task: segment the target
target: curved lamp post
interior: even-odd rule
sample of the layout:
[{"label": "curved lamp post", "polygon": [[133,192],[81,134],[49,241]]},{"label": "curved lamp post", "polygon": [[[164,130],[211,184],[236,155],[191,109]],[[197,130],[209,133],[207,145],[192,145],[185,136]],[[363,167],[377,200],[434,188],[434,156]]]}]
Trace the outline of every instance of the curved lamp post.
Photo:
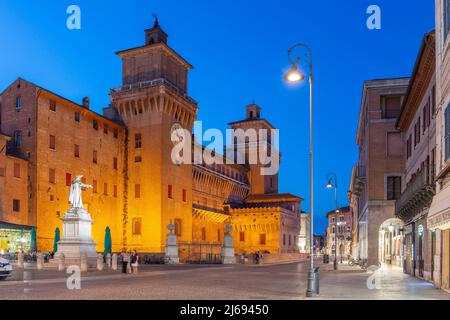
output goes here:
[{"label": "curved lamp post", "polygon": [[334,172],[327,174],[327,180],[328,182],[326,186],[328,190],[334,188],[335,194],[334,193],[335,199],[335,227],[334,238],[335,248],[334,261],[334,265],[333,263],[334,270],[337,270],[338,268],[337,256],[338,252],[338,220],[337,213],[339,213],[338,206],[338,187],[337,176]]},{"label": "curved lamp post", "polygon": [[313,69],[312,50],[308,45],[299,43],[289,49],[288,54],[288,59],[291,65],[291,69],[285,76],[285,80],[291,83],[297,83],[305,80],[305,75],[299,70],[298,66],[301,61],[301,57],[297,56],[295,60],[292,57],[293,50],[299,48],[303,48],[307,49],[309,58],[309,65],[310,73],[309,77],[310,91],[310,269],[308,275],[307,289],[306,296],[308,297],[312,297],[319,294],[318,289],[319,288],[318,283],[319,280],[315,273],[314,266],[314,231],[313,227],[314,211],[314,193],[313,189],[314,185],[314,179],[313,170],[314,166],[313,139]]}]

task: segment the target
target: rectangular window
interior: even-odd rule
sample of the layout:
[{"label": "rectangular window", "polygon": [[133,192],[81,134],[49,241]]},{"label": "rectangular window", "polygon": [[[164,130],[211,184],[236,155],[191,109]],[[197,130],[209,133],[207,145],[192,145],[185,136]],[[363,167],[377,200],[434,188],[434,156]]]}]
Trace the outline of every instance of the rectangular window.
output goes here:
[{"label": "rectangular window", "polygon": [[104,124],[104,134],[108,134],[109,133],[109,129],[108,124]]},{"label": "rectangular window", "polygon": [[132,221],[132,234],[136,236],[141,235],[142,229],[142,219],[140,218],[133,218]]},{"label": "rectangular window", "polygon": [[113,133],[114,138],[116,138],[117,140],[119,133],[119,132],[117,128],[114,128]]},{"label": "rectangular window", "polygon": [[49,110],[55,112],[56,112],[56,101],[52,100],[49,100]]},{"label": "rectangular window", "polygon": [[381,103],[383,111],[384,118],[387,119],[394,119],[398,117],[400,113],[401,109],[401,96],[382,96],[381,99],[382,99]]},{"label": "rectangular window", "polygon": [[240,232],[239,236],[240,242],[245,242],[245,232]]},{"label": "rectangular window", "polygon": [[420,134],[421,130],[420,126],[421,126],[420,116],[416,123],[414,129],[414,147],[416,147],[420,142]]},{"label": "rectangular window", "polygon": [[108,187],[107,183],[104,183],[104,188],[103,192],[104,191],[103,193],[106,197],[108,194]]},{"label": "rectangular window", "polygon": [[20,164],[18,163],[14,163],[14,177],[16,178],[20,178],[21,176]]},{"label": "rectangular window", "polygon": [[119,158],[115,157],[113,159],[113,169],[117,170],[118,168],[118,159]]},{"label": "rectangular window", "polygon": [[16,212],[20,212],[20,200],[14,199],[13,200],[13,211]]},{"label": "rectangular window", "polygon": [[98,121],[97,120],[93,120],[93,129],[97,131],[98,129]]},{"label": "rectangular window", "polygon": [[387,135],[387,153],[388,157],[399,156],[403,155],[402,154],[402,148],[401,133],[399,132],[388,132]]},{"label": "rectangular window", "polygon": [[446,163],[449,159],[450,157],[450,103],[449,105],[446,109],[445,114],[445,159]]},{"label": "rectangular window", "polygon": [[56,182],[56,173],[55,169],[50,168],[49,171],[49,183],[55,184]]},{"label": "rectangular window", "polygon": [[138,134],[135,134],[135,148],[138,149],[142,148],[142,136],[139,132]]},{"label": "rectangular window", "polygon": [[113,191],[114,193],[114,197],[117,198],[118,196],[118,189],[117,185],[114,185]]},{"label": "rectangular window", "polygon": [[54,135],[50,135],[49,138],[49,148],[52,150],[56,150],[56,137]]},{"label": "rectangular window", "polygon": [[183,236],[182,235],[182,220],[180,219],[175,219],[175,224],[174,222],[175,228],[175,235],[179,237]]},{"label": "rectangular window", "polygon": [[286,236],[287,235],[283,234],[283,246],[287,245],[286,244]]},{"label": "rectangular window", "polygon": [[21,147],[22,134],[21,130],[16,130],[14,133],[14,146],[17,148]]},{"label": "rectangular window", "polygon": [[135,159],[135,163],[141,163],[142,161],[142,157],[140,156],[136,156]]},{"label": "rectangular window", "polygon": [[78,123],[80,122],[80,112],[76,111],[74,114],[74,121]]},{"label": "rectangular window", "polygon": [[70,173],[66,173],[66,186],[70,187],[72,182],[71,174]]},{"label": "rectangular window", "polygon": [[444,42],[445,42],[448,36],[450,29],[450,0],[443,0],[443,19],[444,24],[443,28],[444,38]]},{"label": "rectangular window", "polygon": [[173,199],[173,194],[172,185],[168,185],[168,197],[169,199]]},{"label": "rectangular window", "polygon": [[266,245],[266,234],[260,234],[260,240],[259,238],[260,242],[259,240],[260,245]]},{"label": "rectangular window", "polygon": [[187,193],[186,189],[183,189],[182,192],[182,200],[183,202],[187,202]]},{"label": "rectangular window", "polygon": [[75,144],[74,147],[74,157],[76,158],[80,158],[80,149],[79,145]]},{"label": "rectangular window", "polygon": [[96,164],[98,163],[98,154],[96,150],[93,150],[93,163]]},{"label": "rectangular window", "polygon": [[407,155],[407,159],[411,158],[412,154],[412,135],[410,135],[407,141],[407,145],[406,146],[407,150],[406,151]]},{"label": "rectangular window", "polygon": [[97,185],[97,180],[93,180],[93,193],[97,193],[98,192]]},{"label": "rectangular window", "polygon": [[401,194],[401,177],[399,176],[393,176],[391,177],[387,177],[387,200],[398,200]]},{"label": "rectangular window", "polygon": [[16,108],[19,113],[22,109],[22,98],[19,94],[19,96],[17,96],[16,103]]},{"label": "rectangular window", "polygon": [[436,110],[436,86],[433,86],[432,92],[431,105],[431,110],[432,118],[436,117],[435,116]]},{"label": "rectangular window", "polygon": [[293,245],[292,244],[292,235],[289,235],[289,246]]},{"label": "rectangular window", "polygon": [[202,237],[202,241],[206,241],[206,229],[204,226],[201,230]]},{"label": "rectangular window", "polygon": [[140,184],[135,184],[135,198],[140,198],[141,196],[141,188]]}]

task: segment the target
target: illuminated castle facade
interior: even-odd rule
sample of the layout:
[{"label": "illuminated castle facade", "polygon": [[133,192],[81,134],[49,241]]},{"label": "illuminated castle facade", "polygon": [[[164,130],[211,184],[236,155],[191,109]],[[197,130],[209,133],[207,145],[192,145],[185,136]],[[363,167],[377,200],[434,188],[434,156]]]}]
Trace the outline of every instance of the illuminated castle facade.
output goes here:
[{"label": "illuminated castle facade", "polygon": [[[88,97],[78,104],[21,78],[12,83],[0,96],[0,230],[2,251],[31,250],[35,233],[37,251],[52,251],[55,231],[63,225],[60,219],[68,207],[67,197],[71,180],[77,175],[84,175],[86,183],[93,185],[93,189],[84,191],[84,204],[93,217],[93,236],[99,252],[103,251],[105,228],[110,227],[114,252],[124,248],[151,253],[163,253],[169,221],[174,221],[180,245],[218,245],[222,243],[226,224],[231,223],[237,253],[263,251],[273,253],[298,252],[298,240],[302,199],[293,195],[278,193],[278,175],[261,176],[261,165],[239,164],[181,164],[174,164],[171,158],[172,148],[171,131],[175,124],[192,132],[198,109],[197,102],[188,96],[188,72],[193,67],[167,44],[167,35],[156,21],[152,29],[145,30],[145,45],[116,53],[122,60],[123,86],[110,90],[111,105],[100,115],[90,109]],[[273,129],[272,125],[261,117],[259,105],[249,105],[245,120],[231,123],[230,128],[259,128]],[[248,142],[245,150],[251,150]]]}]

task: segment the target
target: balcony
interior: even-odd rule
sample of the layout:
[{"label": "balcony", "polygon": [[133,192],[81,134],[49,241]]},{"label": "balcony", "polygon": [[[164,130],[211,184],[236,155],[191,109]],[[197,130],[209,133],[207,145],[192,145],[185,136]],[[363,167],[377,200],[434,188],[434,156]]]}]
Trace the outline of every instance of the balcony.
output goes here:
[{"label": "balcony", "polygon": [[353,168],[352,176],[353,184],[353,192],[358,195],[361,193],[364,188],[364,186],[366,182],[366,166],[362,165],[358,165],[354,167]]},{"label": "balcony", "polygon": [[416,176],[408,185],[400,197],[396,202],[396,216],[406,222],[410,221],[412,218],[425,208],[430,206],[435,193],[434,172],[433,167],[425,166],[418,172]]},{"label": "balcony", "polygon": [[109,93],[114,94],[122,93],[138,89],[150,88],[155,87],[161,86],[165,86],[179,95],[185,99],[189,102],[193,104],[199,104],[195,100],[190,97],[185,93],[184,93],[176,86],[167,80],[162,78],[153,80],[139,82],[111,89]]}]

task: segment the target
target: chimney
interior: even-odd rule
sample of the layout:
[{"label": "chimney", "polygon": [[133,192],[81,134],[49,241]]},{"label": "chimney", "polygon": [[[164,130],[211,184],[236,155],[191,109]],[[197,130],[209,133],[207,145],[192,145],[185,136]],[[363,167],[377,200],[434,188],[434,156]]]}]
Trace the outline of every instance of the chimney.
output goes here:
[{"label": "chimney", "polygon": [[87,109],[91,108],[90,107],[90,99],[89,97],[85,97],[84,99],[83,97],[82,103],[83,107],[85,107]]}]

